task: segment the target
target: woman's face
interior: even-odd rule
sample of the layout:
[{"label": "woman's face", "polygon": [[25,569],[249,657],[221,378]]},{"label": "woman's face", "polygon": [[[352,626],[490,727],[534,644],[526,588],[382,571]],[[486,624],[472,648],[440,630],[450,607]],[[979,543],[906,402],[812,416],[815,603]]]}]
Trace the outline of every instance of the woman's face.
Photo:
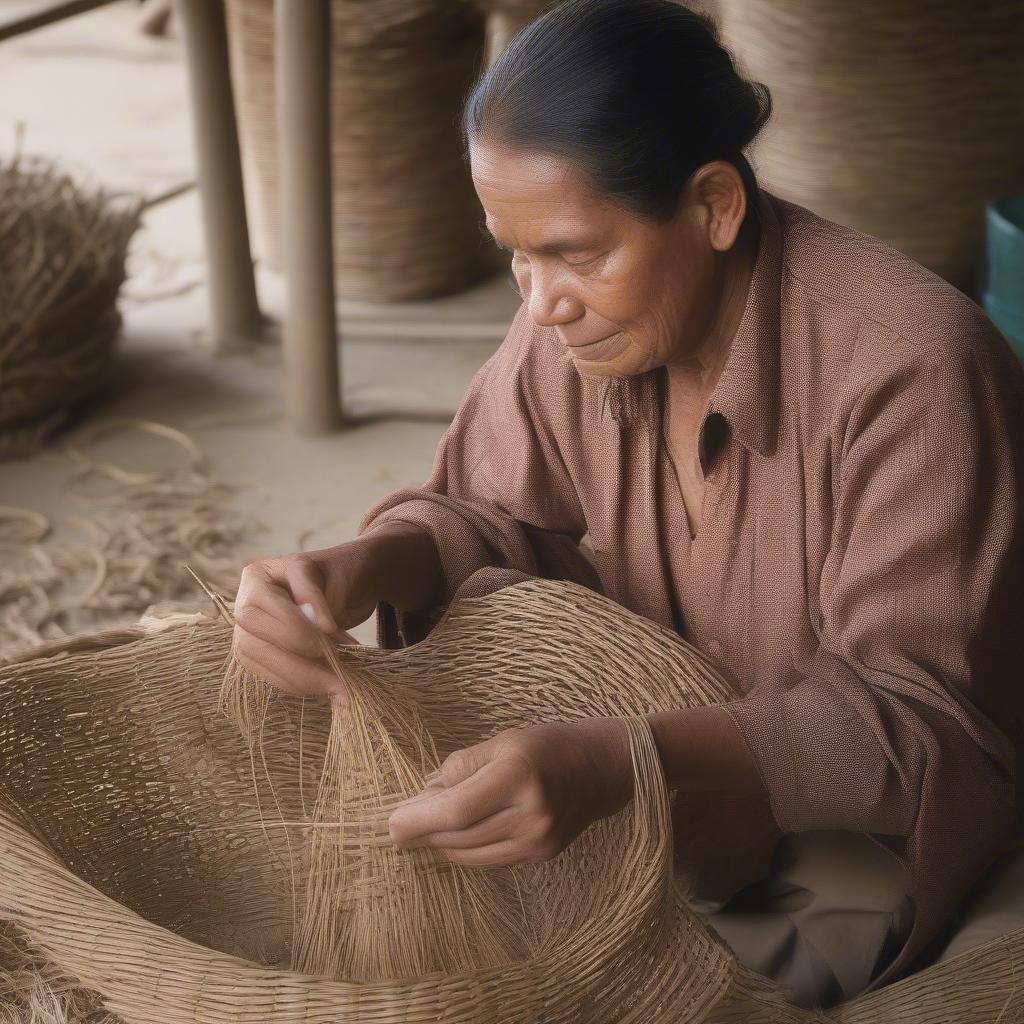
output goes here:
[{"label": "woman's face", "polygon": [[702,351],[719,316],[729,254],[745,212],[745,198],[739,174],[731,164],[719,161],[702,166],[689,181],[674,218],[665,224],[653,224],[606,197],[595,194],[577,163],[562,157],[477,139],[470,142],[470,161],[475,188],[486,213],[486,226],[500,246],[512,251],[512,269],[531,316],[538,325],[553,327],[581,373],[597,376],[632,376],[668,363],[688,361]]}]

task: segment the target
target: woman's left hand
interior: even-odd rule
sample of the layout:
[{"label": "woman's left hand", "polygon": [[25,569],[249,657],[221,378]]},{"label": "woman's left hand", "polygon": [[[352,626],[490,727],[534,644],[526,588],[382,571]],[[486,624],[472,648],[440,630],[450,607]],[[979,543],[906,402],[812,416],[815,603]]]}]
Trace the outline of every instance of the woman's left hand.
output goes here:
[{"label": "woman's left hand", "polygon": [[469,866],[496,866],[547,860],[557,855],[591,823],[619,811],[633,794],[633,770],[626,724],[620,719],[604,718],[542,725],[505,731],[482,743],[451,754],[421,794],[398,806],[389,819],[391,837],[400,848],[433,847],[453,862]]}]

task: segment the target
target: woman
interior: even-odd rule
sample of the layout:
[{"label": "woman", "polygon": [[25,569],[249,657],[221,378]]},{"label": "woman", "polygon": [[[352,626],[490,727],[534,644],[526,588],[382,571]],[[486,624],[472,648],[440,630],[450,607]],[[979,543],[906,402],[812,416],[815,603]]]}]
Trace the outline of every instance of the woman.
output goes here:
[{"label": "woman", "polygon": [[[1021,733],[1011,636],[1022,611],[1021,505],[1024,371],[978,308],[952,287],[878,241],[761,191],[743,153],[770,116],[768,89],[741,79],[709,22],[670,0],[566,0],[526,26],[474,87],[463,113],[469,161],[489,232],[509,251],[522,302],[504,342],[474,378],[423,486],[394,493],[367,512],[356,541],[247,566],[237,600],[236,653],[254,670],[290,692],[332,692],[338,684],[318,659],[316,627],[338,637],[378,608],[380,641],[393,647],[421,639],[456,594],[522,573],[577,580],[678,632],[717,660],[743,698],[726,705],[651,716],[667,780],[678,795],[677,830],[694,902],[745,963],[789,986],[797,1003],[827,1006],[903,975],[941,932],[961,897],[1003,846],[1015,823],[1016,747]],[[396,843],[431,846],[461,865],[493,865],[554,856],[593,821],[617,811],[631,798],[627,739],[616,720],[592,720],[505,733],[448,759],[437,782],[390,819]]]}]

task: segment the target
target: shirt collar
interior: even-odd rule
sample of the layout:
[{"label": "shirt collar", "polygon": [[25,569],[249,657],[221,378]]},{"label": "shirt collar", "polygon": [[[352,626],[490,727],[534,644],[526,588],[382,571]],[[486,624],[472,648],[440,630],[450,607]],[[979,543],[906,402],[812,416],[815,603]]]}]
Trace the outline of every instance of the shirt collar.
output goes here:
[{"label": "shirt collar", "polygon": [[773,450],[778,425],[779,405],[780,297],[781,287],[781,224],[774,197],[762,190],[759,204],[761,226],[758,250],[744,311],[719,378],[709,401],[705,421],[715,412],[722,414],[737,438],[749,449],[763,456]]},{"label": "shirt collar", "polygon": [[[744,311],[716,386],[709,401],[704,424],[717,412],[724,417],[739,440],[750,450],[766,456],[773,448],[777,429],[779,400],[780,299],[782,254],[782,229],[775,198],[761,188],[759,198],[761,227],[757,253]],[[601,412],[623,425],[643,422],[653,430],[660,419],[656,412],[660,399],[657,370],[633,377],[605,378],[599,382]]]}]

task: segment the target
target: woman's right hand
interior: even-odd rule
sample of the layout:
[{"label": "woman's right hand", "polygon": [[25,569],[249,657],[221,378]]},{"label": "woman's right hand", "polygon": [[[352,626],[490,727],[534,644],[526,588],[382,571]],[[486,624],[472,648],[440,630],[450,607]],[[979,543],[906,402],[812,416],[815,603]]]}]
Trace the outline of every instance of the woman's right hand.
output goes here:
[{"label": "woman's right hand", "polygon": [[[321,637],[325,635],[335,642],[357,643],[345,630],[368,619],[380,596],[374,573],[376,546],[368,535],[331,548],[258,560],[247,565],[243,571],[234,606],[233,654],[251,672],[290,694],[344,694],[341,684],[322,659]],[[310,605],[315,623],[305,616],[299,605]]]}]

